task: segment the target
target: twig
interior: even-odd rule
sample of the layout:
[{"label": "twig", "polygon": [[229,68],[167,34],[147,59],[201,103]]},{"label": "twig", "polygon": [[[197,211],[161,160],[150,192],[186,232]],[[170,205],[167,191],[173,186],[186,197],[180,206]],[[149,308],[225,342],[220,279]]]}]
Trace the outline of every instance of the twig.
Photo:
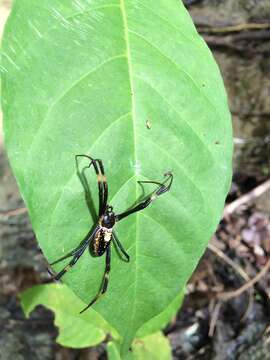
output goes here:
[{"label": "twig", "polygon": [[202,32],[211,33],[224,33],[239,32],[247,30],[258,30],[269,29],[270,27],[270,23],[241,23],[243,24],[238,24],[229,26],[221,27],[206,27],[208,26],[202,27],[198,26],[198,31],[204,33]]},{"label": "twig", "polygon": [[10,217],[15,216],[26,213],[27,212],[27,208],[23,207],[21,208],[19,208],[11,210],[5,210],[7,211],[0,210],[0,217]]},{"label": "twig", "polygon": [[209,328],[208,335],[210,338],[213,337],[216,326],[216,324],[218,319],[221,306],[221,302],[217,302],[215,306],[212,314],[210,323]]},{"label": "twig", "polygon": [[[250,278],[244,270],[238,265],[234,262],[224,253],[214,245],[210,243],[209,245],[208,243],[208,248],[225,262],[233,268],[246,282],[246,285],[249,281],[250,283]],[[221,306],[221,304],[219,300],[215,305],[211,319],[209,327],[209,331],[208,333],[209,337],[213,337],[220,310]],[[241,321],[243,321],[251,308],[251,305],[253,300],[252,295],[253,293],[250,288],[249,295],[248,304],[246,309],[242,317],[241,316]],[[220,297],[220,294],[218,294],[217,297],[220,300],[224,300],[224,299]]]},{"label": "twig", "polygon": [[[246,284],[251,280],[250,278],[244,270],[238,265],[234,262],[224,253],[214,245],[210,243],[209,245],[208,243],[208,248],[229,265],[246,281],[245,285]],[[221,304],[220,302],[216,302],[218,303],[215,305],[213,314],[210,322],[208,335],[211,337],[213,336],[218,318],[220,310]],[[251,291],[250,290],[249,295],[248,304],[246,309],[242,317],[241,316],[241,321],[245,321],[244,320],[251,308],[252,303],[253,299],[252,296],[253,292]],[[221,299],[220,294],[217,296],[219,300],[224,300],[223,298]]]},{"label": "twig", "polygon": [[[218,297],[222,300],[228,300],[239,296],[243,293],[251,288],[267,273],[270,268],[270,258],[265,265],[259,273],[253,278],[247,282],[242,286],[236,290],[219,294]],[[269,294],[268,297],[270,297]]]},{"label": "twig", "polygon": [[249,291],[249,294],[247,306],[244,313],[243,314],[240,319],[240,320],[243,324],[244,322],[247,318],[252,308],[254,301],[253,291]]},{"label": "twig", "polygon": [[[263,43],[270,39],[270,30],[261,30],[259,31],[249,31],[232,34],[225,35],[221,37],[217,35],[213,34],[204,34],[204,39],[208,44],[211,48],[230,49],[231,51],[238,52],[242,56],[246,56],[262,54],[269,54],[269,47],[265,46],[258,46],[259,43]],[[256,42],[257,46],[251,46],[251,42]]]},{"label": "twig", "polygon": [[266,118],[270,117],[270,112],[241,112],[231,111],[232,115],[238,116],[241,117],[249,117],[247,118],[254,117],[268,117]]},{"label": "twig", "polygon": [[226,217],[230,215],[236,211],[236,209],[237,209],[243,205],[247,204],[251,202],[259,197],[269,190],[270,190],[270,179],[269,179],[248,193],[244,195],[238,199],[234,201],[225,207],[224,211],[223,216]]},{"label": "twig", "polygon": [[[227,291],[216,295],[219,300],[215,305],[211,319],[208,333],[209,337],[213,337],[221,306],[221,301],[225,301],[239,296],[246,291],[253,289],[251,289],[267,272],[270,268],[270,258],[261,271],[252,279],[248,276],[246,272],[238,265],[234,262],[223,252],[214,245],[209,242],[208,248],[220,258],[229,265],[246,281],[245,284],[236,290],[228,292]],[[265,182],[257,187],[247,194],[238,199],[232,203],[226,206],[224,213],[224,217],[230,215],[237,209],[241,206],[252,201],[260,196],[270,189],[270,179]],[[252,301],[252,293],[250,290],[249,294],[249,300],[247,309],[241,319],[243,321],[251,307]]]},{"label": "twig", "polygon": [[250,281],[250,278],[244,270],[238,265],[234,262],[224,253],[214,245],[210,243],[209,242],[208,247],[208,248],[213,252],[225,262],[233,268],[245,281]]}]

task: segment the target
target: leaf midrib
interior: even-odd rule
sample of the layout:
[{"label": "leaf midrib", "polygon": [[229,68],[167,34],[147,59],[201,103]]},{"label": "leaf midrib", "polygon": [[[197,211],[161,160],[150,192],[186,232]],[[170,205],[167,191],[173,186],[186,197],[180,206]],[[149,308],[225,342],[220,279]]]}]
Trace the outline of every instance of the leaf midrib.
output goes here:
[{"label": "leaf midrib", "polygon": [[[126,9],[124,0],[119,0],[120,8],[122,16],[123,22],[124,37],[126,45],[126,50],[128,70],[130,86],[131,96],[131,108],[133,129],[134,143],[134,158],[135,164],[137,164],[136,141],[135,117],[134,96],[134,85],[132,79],[132,69],[131,54],[129,34],[128,26]],[[137,291],[137,272],[138,266],[137,262],[138,244],[137,238],[138,234],[137,230],[138,226],[138,213],[136,213],[135,226],[135,258],[134,262],[135,266],[134,279],[134,295]],[[128,342],[134,331],[133,327],[135,314],[136,302],[136,296],[134,296],[133,301],[133,307],[131,311],[131,315],[129,324],[132,325],[128,327],[126,337]],[[137,181],[135,184],[135,197],[137,200]],[[134,166],[136,175],[137,175],[137,167]]]}]

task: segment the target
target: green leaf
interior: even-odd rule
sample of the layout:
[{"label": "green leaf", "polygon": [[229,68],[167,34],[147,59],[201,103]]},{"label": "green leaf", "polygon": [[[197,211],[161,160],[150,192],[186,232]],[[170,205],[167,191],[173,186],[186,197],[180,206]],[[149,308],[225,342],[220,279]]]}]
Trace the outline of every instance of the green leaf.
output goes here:
[{"label": "green leaf", "polygon": [[[170,193],[165,194],[147,209],[122,221],[117,226],[118,236],[131,257],[130,264],[121,261],[113,248],[111,272],[108,292],[94,307],[124,337],[123,352],[127,351],[136,331],[145,323],[163,311],[173,300],[184,286],[195,267],[219,221],[231,178],[232,134],[226,95],[218,68],[209,50],[198,34],[184,6],[177,0],[48,0],[44,1],[16,0],[7,25],[3,41],[3,103],[5,140],[9,158],[42,250],[50,262],[62,256],[77,246],[94,223],[86,206],[84,191],[76,172],[74,155],[84,153],[103,159],[109,186],[109,199],[117,214],[128,208],[138,200],[143,191],[136,181],[150,179],[161,181],[165,172],[171,170],[174,175],[174,182]],[[62,280],[87,304],[99,290],[104,269],[104,258],[92,258],[87,250],[75,266]],[[97,193],[96,177],[90,169],[86,174],[89,179],[95,205]],[[153,187],[147,185],[145,192],[152,191]],[[82,160],[81,167],[88,164]],[[60,270],[62,263],[54,268]]]},{"label": "green leaf", "polygon": [[59,334],[56,341],[61,345],[73,348],[82,348],[97,345],[105,339],[107,333],[111,332],[115,337],[115,333],[98,313],[92,309],[80,315],[79,312],[85,305],[67,286],[54,284],[42,285],[35,286],[25,291],[21,295],[21,302],[24,313],[28,316],[34,310],[37,305],[43,305],[55,312],[55,324],[59,329]]},{"label": "green leaf", "polygon": [[107,345],[107,349],[108,359],[111,360],[121,360],[120,352],[119,351],[115,343],[115,342],[110,341]]},{"label": "green leaf", "polygon": [[140,328],[136,334],[136,338],[141,338],[154,333],[165,327],[180,308],[181,305],[184,297],[184,290],[177,295],[177,296],[171,303],[164,311],[147,322]]},{"label": "green leaf", "polygon": [[[132,352],[129,352],[125,358],[125,360],[168,360],[172,359],[170,345],[168,339],[164,336],[162,332],[158,332],[156,333],[145,337],[141,339],[135,339],[132,345]],[[108,356],[109,360],[122,360],[120,355],[117,347],[114,342],[110,342],[107,346]]]},{"label": "green leaf", "polygon": [[170,345],[168,339],[164,336],[162,332],[159,332],[140,339],[135,340],[132,347],[133,357],[134,360],[168,360],[172,359],[171,354],[171,350]]}]

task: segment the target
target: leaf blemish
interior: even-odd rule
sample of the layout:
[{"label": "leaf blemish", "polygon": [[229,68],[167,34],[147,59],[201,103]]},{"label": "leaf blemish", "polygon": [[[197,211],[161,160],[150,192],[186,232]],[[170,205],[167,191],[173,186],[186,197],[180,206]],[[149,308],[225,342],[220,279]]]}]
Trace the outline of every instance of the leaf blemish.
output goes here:
[{"label": "leaf blemish", "polygon": [[138,161],[135,162],[131,161],[131,168],[132,166],[135,170],[135,173],[138,174],[140,173],[141,167],[141,163]]},{"label": "leaf blemish", "polygon": [[149,119],[147,120],[146,121],[146,128],[150,130],[152,127],[152,125]]}]

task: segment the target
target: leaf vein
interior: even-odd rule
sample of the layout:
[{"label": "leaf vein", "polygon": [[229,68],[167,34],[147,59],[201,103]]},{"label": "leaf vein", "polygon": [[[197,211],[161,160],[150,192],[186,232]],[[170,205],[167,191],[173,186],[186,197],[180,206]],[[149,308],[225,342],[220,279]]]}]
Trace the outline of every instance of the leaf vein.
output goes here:
[{"label": "leaf vein", "polygon": [[152,216],[148,213],[142,213],[141,215],[146,218],[150,219],[153,222],[158,225],[163,229],[164,229],[167,234],[169,234],[170,237],[179,245],[179,244],[177,240],[173,234],[163,225],[165,224],[160,223]]},{"label": "leaf vein", "polygon": [[112,203],[117,196],[121,191],[124,186],[130,181],[134,179],[136,176],[136,174],[133,175],[124,182],[120,187],[113,195],[111,198],[110,203]]},{"label": "leaf vein", "polygon": [[75,17],[82,15],[84,15],[90,12],[102,9],[111,8],[115,7],[119,8],[119,5],[117,4],[107,4],[99,6],[98,6],[83,10],[70,15],[64,19],[68,20],[73,19]]},{"label": "leaf vein", "polygon": [[198,92],[201,93],[206,100],[211,106],[214,110],[216,114],[217,114],[219,118],[220,116],[216,108],[212,102],[209,98],[201,89],[191,75],[188,73],[183,69],[181,69],[177,63],[162,51],[155,45],[151,42],[144,36],[132,30],[129,30],[129,32],[136,36],[140,38],[145,42],[151,47],[154,49],[161,55],[165,58],[179,71],[185,74],[191,81],[194,85]]},{"label": "leaf vein", "polygon": [[205,199],[200,189],[196,184],[189,174],[187,173],[181,164],[180,165],[171,154],[166,150],[161,147],[155,142],[149,138],[141,134],[139,135],[147,141],[150,142],[153,146],[157,148],[162,152],[175,163],[180,170],[184,176],[188,181],[199,193],[203,202],[206,203]]},{"label": "leaf vein", "polygon": [[179,117],[179,119],[183,121],[186,125],[192,132],[197,138],[209,154],[212,160],[213,159],[214,161],[213,155],[207,144],[205,143],[194,128],[183,118],[179,112],[158,90],[152,86],[153,85],[141,77],[137,75],[135,77],[139,80],[143,82],[149,86],[152,90],[158,94],[161,98]]},{"label": "leaf vein", "polygon": [[[135,163],[137,163],[136,148],[136,142],[135,119],[135,111],[133,82],[132,81],[132,69],[131,54],[129,34],[127,19],[127,15],[125,5],[125,0],[120,0],[120,6],[122,15],[124,31],[124,35],[126,43],[127,63],[128,61],[129,78],[131,91],[132,109],[132,113],[134,140],[134,157]],[[136,300],[135,296],[133,303],[130,319],[130,324],[129,328],[127,332],[127,338],[130,337],[130,333],[132,334],[134,323],[135,316]],[[138,234],[137,230],[138,224],[138,217],[136,213],[135,242],[135,253],[138,254],[138,244],[137,240]],[[137,273],[135,270],[134,283],[135,285],[134,290],[135,295],[137,291]],[[137,199],[137,192],[138,187],[136,182],[135,192],[135,196]],[[137,267],[137,264],[135,260],[135,267]]]},{"label": "leaf vein", "polygon": [[70,91],[82,81],[94,73],[99,70],[105,65],[110,62],[116,59],[119,59],[125,57],[125,54],[121,54],[114,56],[107,59],[103,62],[97,66],[86,73],[74,82],[73,82],[71,86],[69,87],[57,97],[55,101],[50,105],[43,119],[40,124],[32,141],[29,145],[29,149],[28,152],[29,156],[30,156],[33,145],[34,144],[36,139],[39,135],[43,127],[43,125],[49,118],[49,116],[54,108]]},{"label": "leaf vein", "polygon": [[[141,3],[142,6],[144,7],[156,17],[160,18],[163,22],[167,23],[172,29],[176,30],[187,40],[193,43],[197,46],[198,46],[198,43],[192,38],[186,35],[181,28],[173,24],[165,18],[156,12],[151,8],[146,5],[145,3]],[[195,27],[194,30],[195,31],[196,31]]]}]

